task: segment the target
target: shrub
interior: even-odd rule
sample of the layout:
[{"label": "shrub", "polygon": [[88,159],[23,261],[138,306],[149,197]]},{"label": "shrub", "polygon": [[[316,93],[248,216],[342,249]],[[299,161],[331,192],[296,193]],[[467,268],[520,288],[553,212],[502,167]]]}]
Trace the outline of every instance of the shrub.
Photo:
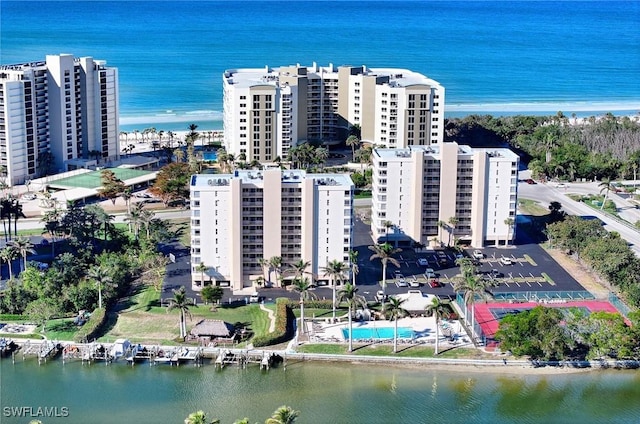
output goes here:
[{"label": "shrub", "polygon": [[15,321],[24,321],[28,320],[28,317],[23,315],[17,314],[0,314],[0,322]]},{"label": "shrub", "polygon": [[289,336],[292,332],[293,314],[289,305],[289,300],[285,298],[278,298],[276,301],[275,326],[274,332],[261,336],[257,336],[252,339],[253,346],[258,347],[267,346],[284,342],[284,341],[288,340]]},{"label": "shrub", "polygon": [[[332,309],[332,300],[328,299],[323,300],[321,299],[314,299],[310,300],[305,300],[304,304],[305,308],[316,309]],[[299,300],[288,300],[288,307],[292,309],[299,309],[300,305]]]},{"label": "shrub", "polygon": [[103,308],[96,308],[91,315],[89,319],[77,332],[74,337],[74,341],[79,342],[88,342],[88,341],[96,338],[106,321],[106,310]]}]

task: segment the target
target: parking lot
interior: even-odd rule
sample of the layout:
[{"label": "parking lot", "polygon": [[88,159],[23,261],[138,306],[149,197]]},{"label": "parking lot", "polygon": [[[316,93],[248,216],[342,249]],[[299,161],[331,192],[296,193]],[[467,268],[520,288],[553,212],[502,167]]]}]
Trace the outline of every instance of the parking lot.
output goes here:
[{"label": "parking lot", "polygon": [[[585,289],[560,266],[539,246],[525,238],[515,240],[517,245],[507,248],[490,248],[478,249],[484,257],[476,261],[478,271],[498,285],[490,289],[494,293],[526,292],[537,291],[580,291]],[[434,294],[445,297],[455,296],[452,286],[453,279],[461,272],[456,264],[457,255],[454,250],[443,248],[435,250],[421,249],[423,250],[405,249],[394,257],[401,263],[399,268],[389,262],[387,266],[387,294],[399,294],[418,288],[424,293]],[[368,248],[372,243],[369,233],[369,227],[357,219],[354,234],[355,249],[359,252],[358,261],[360,272],[357,278],[358,291],[371,301],[380,287],[379,283],[382,278],[382,267],[379,260],[370,261],[371,252]],[[462,257],[472,258],[475,248],[465,249]]]}]

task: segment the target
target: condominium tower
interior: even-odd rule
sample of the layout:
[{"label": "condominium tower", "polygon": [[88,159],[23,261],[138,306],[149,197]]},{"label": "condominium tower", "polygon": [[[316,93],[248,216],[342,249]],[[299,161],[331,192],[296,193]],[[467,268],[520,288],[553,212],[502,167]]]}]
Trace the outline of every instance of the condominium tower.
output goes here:
[{"label": "condominium tower", "polygon": [[227,151],[236,155],[244,153],[248,161],[272,162],[278,157],[284,160],[290,148],[304,142],[335,144],[345,141],[351,128],[359,126],[362,141],[391,148],[401,148],[413,145],[429,145],[442,142],[444,131],[444,88],[437,82],[411,70],[387,68],[370,69],[365,66],[320,67],[314,64],[309,67],[297,65],[277,68],[235,69],[225,71],[223,75],[224,101],[224,141]]},{"label": "condominium tower", "polygon": [[[236,170],[233,174],[193,175],[190,182],[191,205],[191,255],[193,288],[197,290],[209,282],[238,290],[250,286],[259,280],[266,284],[279,285],[278,277],[293,264],[301,260],[309,263],[304,275],[310,279],[327,280],[321,269],[333,260],[348,263],[352,240],[352,213],[353,183],[347,174],[308,174],[300,170],[283,171],[277,168],[261,171]],[[281,258],[281,267],[264,266],[264,262],[273,258]]]},{"label": "condominium tower", "polygon": [[45,61],[0,66],[0,163],[7,174],[6,183],[10,185],[20,184],[31,178],[43,175],[48,172],[64,171],[70,168],[70,163],[93,155],[97,155],[105,160],[116,159],[118,155],[118,73],[116,68],[107,67],[105,61],[95,60],[90,57],[76,58],[67,54],[47,55]]},{"label": "condominium tower", "polygon": [[400,246],[412,246],[418,243],[428,246],[434,243],[453,244],[456,239],[476,247],[510,244],[514,237],[514,223],[516,215],[518,169],[519,157],[507,148],[473,148],[455,143],[445,143],[432,146],[413,146],[403,149],[373,149],[372,228],[373,240],[381,242],[387,241]]}]

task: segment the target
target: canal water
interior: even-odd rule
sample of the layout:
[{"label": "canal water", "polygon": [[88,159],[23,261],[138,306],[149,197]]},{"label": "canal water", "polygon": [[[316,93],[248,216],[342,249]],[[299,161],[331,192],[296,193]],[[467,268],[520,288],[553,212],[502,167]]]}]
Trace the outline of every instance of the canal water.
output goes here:
[{"label": "canal water", "polygon": [[[640,372],[612,370],[548,375],[500,374],[494,367],[492,372],[446,371],[423,368],[410,369],[378,364],[364,365],[300,362],[287,361],[286,371],[281,367],[266,372],[253,365],[244,370],[231,365],[219,372],[210,364],[199,368],[189,365],[176,367],[141,364],[131,367],[123,363],[82,365],[79,361],[63,364],[58,359],[39,366],[36,361],[17,359],[15,363],[6,358],[0,361],[0,423],[26,423],[38,414],[43,423],[181,423],[190,412],[201,409],[211,418],[218,418],[225,424],[247,416],[253,422],[261,423],[278,407],[286,404],[300,411],[299,423],[578,423],[640,423]],[[47,419],[43,414],[58,415]]]}]

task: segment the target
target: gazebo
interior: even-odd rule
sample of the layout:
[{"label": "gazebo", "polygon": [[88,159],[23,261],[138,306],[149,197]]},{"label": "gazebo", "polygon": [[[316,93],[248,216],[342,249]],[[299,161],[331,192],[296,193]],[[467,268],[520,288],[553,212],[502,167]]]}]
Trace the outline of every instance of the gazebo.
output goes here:
[{"label": "gazebo", "polygon": [[235,333],[235,329],[233,325],[221,320],[203,319],[194,326],[191,331],[191,335],[203,341],[232,341]]}]

